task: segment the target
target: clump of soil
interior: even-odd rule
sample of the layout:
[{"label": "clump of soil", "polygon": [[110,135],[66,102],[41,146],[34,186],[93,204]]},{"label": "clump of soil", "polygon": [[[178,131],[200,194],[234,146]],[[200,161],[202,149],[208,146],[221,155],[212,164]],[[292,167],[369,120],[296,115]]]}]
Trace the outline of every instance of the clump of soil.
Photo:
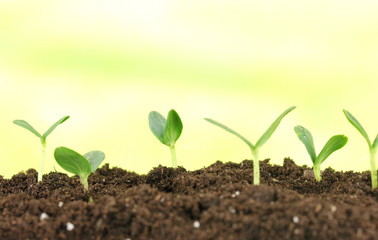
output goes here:
[{"label": "clump of soil", "polygon": [[[246,160],[239,164],[217,162],[209,167],[194,171],[188,171],[181,167],[174,169],[160,166],[153,169],[146,175],[140,175],[117,168],[110,168],[106,165],[99,169],[89,177],[90,193],[84,193],[78,177],[69,177],[65,174],[54,172],[45,175],[42,182],[37,183],[37,172],[33,169],[18,174],[9,179],[0,178],[0,239],[70,239],[106,240],[165,239],[191,239],[195,240],[210,239],[230,240],[239,239],[378,239],[378,189],[371,190],[370,173],[340,172],[328,168],[323,173],[323,182],[316,182],[307,166],[297,166],[291,159],[285,159],[283,166],[271,165],[268,160],[261,161],[261,186],[253,186],[253,161]],[[91,196],[95,201],[87,202]]]}]

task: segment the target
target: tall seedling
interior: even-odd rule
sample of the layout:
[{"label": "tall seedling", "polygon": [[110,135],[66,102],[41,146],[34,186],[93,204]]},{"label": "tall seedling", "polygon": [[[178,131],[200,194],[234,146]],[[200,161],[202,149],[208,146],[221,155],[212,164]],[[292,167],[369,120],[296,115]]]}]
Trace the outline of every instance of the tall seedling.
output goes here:
[{"label": "tall seedling", "polygon": [[214,120],[207,118],[203,119],[221,128],[235,135],[243,141],[250,147],[252,154],[253,165],[254,173],[254,185],[259,185],[260,183],[260,170],[258,156],[258,151],[261,146],[269,139],[276,129],[283,118],[290,112],[297,107],[293,106],[286,110],[277,118],[260,138],[254,146],[249,140],[248,140],[244,137],[235,131],[220,123]]},{"label": "tall seedling", "polygon": [[13,123],[28,130],[38,137],[40,139],[42,147],[42,154],[40,164],[40,168],[38,174],[38,182],[42,181],[43,171],[46,155],[46,139],[49,134],[59,125],[66,121],[70,116],[65,116],[59,120],[55,123],[42,135],[37,131],[27,122],[23,120],[14,120]]},{"label": "tall seedling", "polygon": [[169,146],[171,151],[172,167],[177,169],[177,164],[175,146],[176,142],[180,136],[182,132],[183,126],[182,122],[177,112],[173,109],[171,109],[168,114],[167,119],[166,119],[158,112],[152,110],[149,114],[149,126],[151,131],[158,139],[162,144]]},{"label": "tall seedling", "polygon": [[344,113],[347,119],[361,134],[365,139],[366,140],[369,147],[370,157],[371,174],[372,188],[377,188],[378,184],[377,175],[377,171],[375,161],[376,154],[378,149],[378,133],[373,143],[372,144],[366,132],[362,126],[352,114],[346,110],[343,110]]}]

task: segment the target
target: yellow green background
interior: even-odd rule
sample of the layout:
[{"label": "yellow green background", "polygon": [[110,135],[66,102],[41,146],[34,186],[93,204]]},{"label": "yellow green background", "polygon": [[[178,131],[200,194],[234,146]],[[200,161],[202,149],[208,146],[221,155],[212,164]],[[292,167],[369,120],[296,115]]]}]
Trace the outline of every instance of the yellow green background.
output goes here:
[{"label": "yellow green background", "polygon": [[171,166],[169,148],[161,144],[149,131],[147,114],[153,109],[166,115],[172,107],[180,114],[184,125],[183,133],[176,146],[178,163],[188,169],[196,169],[209,165],[217,160],[238,162],[252,157],[247,145],[232,135],[204,121],[203,117],[209,117],[224,123],[255,143],[276,117],[292,104],[298,107],[286,117],[271,138],[260,150],[260,159],[271,158],[272,163],[281,164],[284,157],[291,157],[299,164],[312,164],[302,143],[296,137],[292,127],[300,123],[312,132],[318,153],[329,138],[336,134],[346,134],[349,138],[347,145],[324,162],[322,169],[330,165],[337,170],[369,170],[368,148],[364,139],[347,121],[342,112],[344,107],[358,118],[372,139],[377,134],[378,78],[378,3],[374,1],[289,1],[204,0],[198,1],[111,0],[103,1],[76,0],[52,1],[1,0],[0,5],[0,144],[1,161],[0,174],[6,177],[30,168],[39,168],[40,142],[35,136],[11,122],[15,119],[25,119],[41,133],[64,115],[71,115],[70,119],[55,130],[47,139],[47,160],[45,171],[62,170],[53,160],[53,150],[58,146],[66,146],[83,154],[92,150],[103,150],[107,156],[104,162],[143,174],[159,164]]}]

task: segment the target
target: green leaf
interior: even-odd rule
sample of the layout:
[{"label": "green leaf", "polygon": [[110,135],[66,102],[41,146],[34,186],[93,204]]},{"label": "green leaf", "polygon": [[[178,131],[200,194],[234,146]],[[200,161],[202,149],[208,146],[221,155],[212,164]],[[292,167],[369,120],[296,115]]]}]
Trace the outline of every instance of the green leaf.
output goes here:
[{"label": "green leaf", "polygon": [[105,154],[103,152],[99,151],[92,151],[85,154],[84,155],[84,156],[89,162],[91,166],[91,172],[94,172],[99,166],[105,158]]},{"label": "green leaf", "polygon": [[159,139],[159,141],[165,144],[164,140],[163,142],[164,134],[165,132],[166,120],[159,112],[155,111],[151,111],[149,114],[149,125],[150,129],[155,136]]},{"label": "green leaf", "polygon": [[248,140],[244,137],[235,131],[224,125],[212,119],[208,118],[205,118],[203,119],[225,130],[233,134],[239,138],[247,144],[250,148],[252,150],[254,149],[254,145]]},{"label": "green leaf", "polygon": [[182,122],[179,116],[175,110],[171,109],[168,114],[167,120],[164,133],[163,141],[166,145],[170,146],[174,145],[180,136],[182,132],[183,126]]},{"label": "green leaf", "polygon": [[13,123],[28,130],[34,134],[38,137],[41,138],[41,137],[40,133],[33,128],[30,124],[23,120],[14,120]]},{"label": "green leaf", "polygon": [[78,153],[68,148],[64,147],[57,147],[54,152],[54,156],[56,161],[62,168],[71,173],[81,176],[86,176],[90,174],[91,172],[91,166],[89,162],[85,157]]},{"label": "green leaf", "polygon": [[361,134],[366,140],[370,149],[372,146],[370,140],[366,132],[362,126],[358,121],[351,113],[344,109],[343,111],[345,115],[348,120]]},{"label": "green leaf", "polygon": [[66,121],[70,116],[65,116],[59,120],[54,124],[43,134],[42,138],[45,139],[46,139],[47,136],[59,125]]},{"label": "green leaf", "polygon": [[313,139],[312,135],[311,135],[310,131],[303,127],[298,125],[294,128],[295,132],[300,140],[305,146],[310,157],[313,163],[315,164],[316,160],[316,154]]},{"label": "green leaf", "polygon": [[271,136],[274,132],[280,123],[283,118],[290,112],[297,107],[293,106],[283,112],[271,125],[257,142],[255,146],[257,148],[261,147]]},{"label": "green leaf", "polygon": [[378,146],[378,133],[372,145],[373,148],[377,148]]},{"label": "green leaf", "polygon": [[319,154],[316,160],[315,165],[320,164],[326,160],[330,154],[331,154],[335,151],[343,147],[347,143],[348,139],[346,136],[342,135],[335,135],[327,141],[327,142],[320,153]]}]

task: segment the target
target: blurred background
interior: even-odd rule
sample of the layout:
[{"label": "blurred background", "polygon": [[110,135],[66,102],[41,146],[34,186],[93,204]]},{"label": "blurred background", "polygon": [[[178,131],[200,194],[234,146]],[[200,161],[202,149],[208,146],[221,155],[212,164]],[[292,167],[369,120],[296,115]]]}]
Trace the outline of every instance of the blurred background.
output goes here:
[{"label": "blurred background", "polygon": [[24,119],[42,133],[64,115],[71,115],[70,119],[58,127],[47,139],[47,159],[45,171],[62,171],[53,158],[54,148],[64,145],[83,154],[92,150],[104,150],[108,164],[143,174],[159,164],[171,166],[169,148],[158,141],[148,128],[148,113],[154,109],[165,116],[172,107],[180,114],[184,125],[183,133],[176,145],[178,163],[191,171],[213,164],[216,160],[238,162],[252,157],[248,146],[236,137],[204,121],[204,117],[212,118],[232,128],[255,143],[279,114],[292,105],[298,106],[283,121],[271,138],[260,150],[260,159],[270,158],[273,164],[282,164],[284,157],[291,157],[299,165],[313,166],[305,148],[293,131],[294,125],[301,124],[312,132],[318,154],[330,136],[343,133],[349,137],[347,145],[329,157],[322,166],[322,170],[329,166],[338,170],[364,171],[370,169],[367,143],[347,120],[341,110],[346,108],[359,120],[373,140],[377,133],[378,77],[378,2],[340,0],[328,1],[284,1],[210,0],[192,1],[114,0],[100,1],[78,0],[50,1],[0,0],[0,142],[1,162],[0,175],[7,177],[30,168],[39,169],[41,145],[37,137],[12,123],[16,119]]}]

